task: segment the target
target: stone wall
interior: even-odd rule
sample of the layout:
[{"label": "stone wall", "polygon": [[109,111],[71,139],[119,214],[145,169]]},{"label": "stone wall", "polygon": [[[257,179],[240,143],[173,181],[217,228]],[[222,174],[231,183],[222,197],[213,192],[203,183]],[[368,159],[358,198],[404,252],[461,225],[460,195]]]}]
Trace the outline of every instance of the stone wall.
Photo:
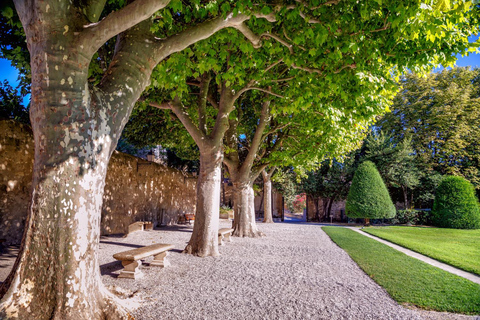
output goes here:
[{"label": "stone wall", "polygon": [[[184,213],[194,213],[196,196],[196,178],[184,175],[180,171],[115,151],[110,161],[107,173],[102,215],[101,231],[103,235],[127,233],[129,224],[141,220],[153,221],[154,226],[160,224],[173,224],[177,222],[178,216]],[[31,129],[27,126],[19,124],[13,121],[0,121],[0,239],[5,239],[7,244],[20,244],[31,195],[31,184],[33,165],[33,138]]]},{"label": "stone wall", "polygon": [[0,121],[0,239],[5,239],[7,244],[19,244],[21,240],[22,236],[31,195],[34,147],[32,131],[30,127],[13,121]]}]

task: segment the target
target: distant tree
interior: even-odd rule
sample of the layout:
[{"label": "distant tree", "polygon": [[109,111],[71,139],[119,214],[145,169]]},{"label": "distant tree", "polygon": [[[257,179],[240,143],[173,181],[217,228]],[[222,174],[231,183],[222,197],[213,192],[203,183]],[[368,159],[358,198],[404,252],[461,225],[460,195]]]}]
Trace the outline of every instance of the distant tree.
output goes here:
[{"label": "distant tree", "polygon": [[[332,206],[335,201],[346,199],[353,176],[354,168],[356,167],[355,156],[356,150],[339,159],[327,160],[323,161],[321,165],[317,170],[307,172],[306,176],[300,181],[299,189],[306,193],[308,197],[312,200],[315,205],[315,220],[327,219],[330,214]],[[320,216],[319,200],[323,198],[323,217]]]},{"label": "distant tree", "polygon": [[439,73],[431,73],[425,77],[413,74],[406,74],[401,82],[402,88],[399,94],[395,97],[391,113],[386,114],[376,125],[396,141],[400,141],[409,136],[412,141],[412,148],[420,170],[429,174],[434,171],[444,175],[452,175],[463,176],[473,184],[478,191],[480,187],[480,144],[478,140],[480,133],[480,69],[474,69],[457,67],[450,70],[445,69]]},{"label": "distant tree", "polygon": [[378,171],[373,162],[369,161],[361,163],[355,173],[347,198],[346,205],[346,213],[348,217],[359,218],[365,218],[367,226],[369,223],[369,219],[373,218],[377,219],[388,218],[393,218],[396,212],[388,191]]},{"label": "distant tree", "polygon": [[454,176],[449,176],[444,178],[437,189],[432,213],[434,224],[441,227],[464,229],[480,229],[480,208],[478,200],[475,195],[475,192],[472,184],[462,177]]},{"label": "distant tree", "polygon": [[284,169],[279,169],[275,175],[272,179],[274,188],[280,192],[283,196],[287,209],[293,212],[294,211],[293,204],[296,198],[296,195],[301,192],[298,187],[297,179],[297,175],[292,168],[282,168]]},{"label": "distant tree", "polygon": [[408,135],[399,141],[394,139],[391,135],[386,134],[382,131],[373,131],[365,140],[365,152],[364,159],[372,161],[376,166],[388,187],[400,189],[403,195],[405,209],[409,208],[408,197],[408,191],[413,189],[418,185],[423,174],[418,168],[415,155],[412,148],[411,138]]}]

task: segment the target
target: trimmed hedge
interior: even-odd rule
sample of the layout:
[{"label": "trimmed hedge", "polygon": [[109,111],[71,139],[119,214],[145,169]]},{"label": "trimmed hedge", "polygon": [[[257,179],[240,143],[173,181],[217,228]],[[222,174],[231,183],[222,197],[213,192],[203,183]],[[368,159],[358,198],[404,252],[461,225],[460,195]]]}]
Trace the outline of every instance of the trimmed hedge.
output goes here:
[{"label": "trimmed hedge", "polygon": [[431,212],[429,211],[410,209],[404,210],[398,210],[395,217],[391,221],[392,224],[400,224],[421,225],[431,225]]},{"label": "trimmed hedge", "polygon": [[371,219],[394,218],[396,211],[386,187],[377,169],[373,163],[369,161],[364,161],[358,168],[355,173],[346,201],[346,213],[348,217],[355,218],[367,218]]},{"label": "trimmed hedge", "polygon": [[432,213],[433,217],[433,221],[436,226],[443,227],[461,229],[480,229],[480,207],[473,185],[468,181],[462,177],[454,176],[449,176],[444,178],[438,187],[436,193]]}]

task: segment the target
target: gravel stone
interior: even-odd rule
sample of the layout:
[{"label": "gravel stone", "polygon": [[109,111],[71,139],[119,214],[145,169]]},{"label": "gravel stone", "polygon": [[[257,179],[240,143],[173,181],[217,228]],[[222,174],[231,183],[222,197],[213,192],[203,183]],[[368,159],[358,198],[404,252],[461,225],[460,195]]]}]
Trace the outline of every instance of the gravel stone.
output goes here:
[{"label": "gravel stone", "polygon": [[[192,226],[165,227],[156,230],[135,232],[124,238],[114,237],[102,237],[99,256],[103,282],[108,287],[114,286],[121,292],[131,292],[130,297],[139,303],[139,307],[132,311],[136,319],[354,319],[475,319],[474,317],[409,309],[399,305],[378,285],[364,273],[346,253],[330,240],[319,225],[284,223],[267,224],[259,223],[258,228],[268,236],[261,238],[233,238],[233,242],[220,246],[220,256],[201,258],[181,253],[191,236]],[[116,278],[122,267],[120,262],[113,259],[112,254],[140,246],[155,243],[172,243],[175,248],[167,258],[172,264],[167,268],[149,267],[148,263],[152,258],[146,259],[141,268],[145,277],[136,280]],[[229,221],[221,221],[220,227],[230,227]],[[131,306],[126,299],[125,304]]]}]

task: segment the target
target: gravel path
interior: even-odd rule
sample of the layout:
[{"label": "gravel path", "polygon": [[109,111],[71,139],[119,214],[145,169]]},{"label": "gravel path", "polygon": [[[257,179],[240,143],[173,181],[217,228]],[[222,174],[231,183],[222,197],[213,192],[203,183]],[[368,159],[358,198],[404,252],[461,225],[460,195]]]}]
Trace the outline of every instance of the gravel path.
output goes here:
[{"label": "gravel path", "polygon": [[[221,257],[198,258],[180,253],[191,236],[191,227],[180,227],[133,233],[125,238],[102,237],[100,260],[102,267],[103,280],[107,287],[130,290],[128,301],[141,301],[140,306],[132,312],[136,319],[367,319],[473,319],[465,316],[411,310],[400,306],[356,265],[344,251],[334,244],[318,225],[281,223],[260,225],[259,229],[268,235],[264,239],[234,238],[232,242],[220,247]],[[120,263],[111,258],[113,253],[126,250],[136,245],[146,245],[157,242],[172,243],[178,251],[171,253],[168,258],[173,266],[163,269],[142,265],[144,277],[138,280],[118,279],[116,275],[122,267]],[[221,227],[229,227],[223,221]]]},{"label": "gravel path", "polygon": [[[132,312],[136,319],[347,319],[381,319],[480,320],[480,317],[407,309],[399,305],[389,297],[387,293],[364,273],[345,252],[332,242],[318,224],[303,224],[286,223],[264,224],[260,223],[259,227],[268,237],[253,239],[234,238],[232,242],[220,247],[221,257],[198,258],[181,253],[191,235],[192,226],[169,227],[151,231],[136,232],[126,237],[101,237],[99,258],[103,283],[123,298],[122,303],[133,308]],[[122,268],[121,263],[111,257],[115,253],[151,243],[172,243],[176,248],[168,258],[172,265],[164,269],[148,266],[149,258],[141,268],[144,274],[143,278],[136,280],[116,278]],[[13,264],[17,250],[13,248],[7,253],[0,254],[0,282],[5,279]],[[222,221],[220,227],[230,227],[229,223]]]}]

